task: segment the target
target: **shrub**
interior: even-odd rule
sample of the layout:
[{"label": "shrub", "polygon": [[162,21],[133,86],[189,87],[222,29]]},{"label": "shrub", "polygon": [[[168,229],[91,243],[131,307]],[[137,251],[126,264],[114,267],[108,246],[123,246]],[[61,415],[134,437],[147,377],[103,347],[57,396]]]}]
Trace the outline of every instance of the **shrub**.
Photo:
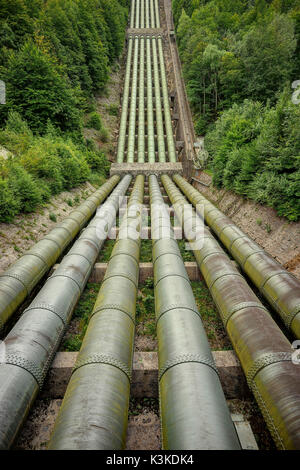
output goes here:
[{"label": "shrub", "polygon": [[108,176],[110,167],[110,163],[107,159],[106,155],[102,152],[94,152],[88,151],[86,154],[86,160],[88,164],[91,169],[97,172],[101,172],[103,175]]},{"label": "shrub", "polygon": [[108,114],[112,116],[118,116],[119,112],[119,105],[117,104],[112,104],[107,107]]},{"label": "shrub", "polygon": [[19,199],[20,205],[20,211],[27,213],[32,212],[42,201],[42,193],[37,183],[33,178],[24,168],[17,164],[13,163],[10,166],[10,170],[9,185],[15,197]]},{"label": "shrub", "polygon": [[100,137],[101,141],[105,143],[109,141],[109,133],[107,129],[106,128],[102,128],[100,132]]},{"label": "shrub", "polygon": [[20,208],[20,203],[19,199],[15,197],[15,195],[10,186],[8,180],[0,179],[0,221],[8,223],[12,221],[15,215],[19,212]]},{"label": "shrub", "polygon": [[99,131],[102,129],[102,121],[100,116],[97,112],[93,112],[90,116],[88,121],[87,122],[86,126],[89,128],[92,128]]}]

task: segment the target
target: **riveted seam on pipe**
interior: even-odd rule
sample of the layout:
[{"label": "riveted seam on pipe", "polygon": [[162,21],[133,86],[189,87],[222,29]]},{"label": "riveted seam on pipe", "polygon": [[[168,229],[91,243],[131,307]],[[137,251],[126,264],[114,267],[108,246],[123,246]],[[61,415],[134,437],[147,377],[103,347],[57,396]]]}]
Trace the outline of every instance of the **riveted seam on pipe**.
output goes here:
[{"label": "riveted seam on pipe", "polygon": [[246,376],[247,382],[251,389],[254,380],[256,376],[261,370],[270,365],[280,362],[284,362],[286,361],[291,362],[292,356],[291,358],[291,353],[283,352],[278,352],[274,353],[270,353],[262,355],[259,359],[254,362],[253,363],[248,371]]},{"label": "riveted seam on pipe", "polygon": [[24,311],[23,314],[24,315],[28,312],[32,310],[40,309],[44,310],[49,311],[58,316],[62,322],[65,327],[66,325],[66,323],[65,314],[61,312],[57,312],[52,305],[43,303],[39,303],[31,306]]},{"label": "riveted seam on pipe", "polygon": [[129,311],[125,310],[123,306],[122,308],[122,305],[114,304],[105,304],[100,307],[95,309],[92,313],[90,317],[91,318],[102,311],[107,310],[116,310],[125,314],[131,319],[135,326],[136,322],[132,315]]},{"label": "riveted seam on pipe", "polygon": [[154,287],[158,287],[157,286],[160,282],[161,281],[164,279],[172,277],[178,277],[183,279],[189,283],[190,284],[189,278],[186,276],[179,274],[167,274],[158,279],[154,285]]},{"label": "riveted seam on pipe", "polygon": [[5,364],[12,365],[19,367],[25,370],[29,373],[30,373],[37,383],[40,389],[42,388],[45,375],[44,376],[43,370],[32,361],[25,359],[21,356],[19,356],[16,354],[9,354],[5,356]]},{"label": "riveted seam on pipe", "polygon": [[268,310],[262,305],[256,302],[243,302],[234,307],[226,312],[226,314],[222,313],[221,312],[222,318],[225,326],[226,328],[229,321],[234,314],[239,312],[244,309],[252,307],[261,309],[268,313]]},{"label": "riveted seam on pipe", "polygon": [[127,365],[116,358],[112,356],[101,354],[92,354],[84,359],[80,360],[76,363],[72,373],[73,374],[80,368],[81,368],[87,365],[96,364],[106,364],[117,368],[123,372],[127,377],[130,383],[131,381],[131,372]]},{"label": "riveted seam on pipe", "polygon": [[107,281],[113,278],[119,277],[122,278],[126,279],[132,282],[134,286],[134,287],[138,288],[138,283],[136,280],[136,278],[132,278],[134,277],[128,274],[123,273],[119,273],[117,274],[113,274],[108,276],[104,278],[102,284],[103,284]]},{"label": "riveted seam on pipe", "polygon": [[156,324],[156,326],[164,314],[168,313],[170,311],[179,309],[183,310],[187,310],[192,312],[195,313],[202,321],[200,313],[197,310],[190,307],[186,305],[178,304],[172,304],[170,305],[161,307],[158,313],[157,312]]},{"label": "riveted seam on pipe", "polygon": [[176,366],[180,364],[189,363],[199,363],[205,365],[209,367],[219,376],[219,373],[217,368],[214,362],[208,357],[197,354],[192,354],[189,353],[181,355],[175,357],[174,359],[170,359],[160,368],[159,373],[159,382],[160,382],[164,374],[171,368]]}]

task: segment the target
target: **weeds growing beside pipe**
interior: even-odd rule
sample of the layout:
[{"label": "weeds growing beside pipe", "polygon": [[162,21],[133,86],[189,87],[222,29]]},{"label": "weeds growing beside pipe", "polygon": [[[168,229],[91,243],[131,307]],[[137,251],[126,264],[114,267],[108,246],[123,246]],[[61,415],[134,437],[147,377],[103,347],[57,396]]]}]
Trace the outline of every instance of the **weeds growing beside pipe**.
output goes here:
[{"label": "weeds growing beside pipe", "polygon": [[282,266],[240,229],[235,224],[204,197],[183,178],[179,175],[175,175],[174,180],[191,202],[196,206],[199,204],[204,205],[204,214],[205,220],[252,281],[261,292],[273,308],[277,311],[285,325],[294,334],[296,338],[300,338],[300,282],[290,273],[282,268]]},{"label": "weeds growing beside pipe", "polygon": [[8,449],[12,444],[39,390],[42,386],[46,374],[76,305],[89,277],[100,250],[114,221],[120,202],[120,197],[124,197],[132,177],[127,175],[122,180],[106,202],[99,210],[96,216],[91,222],[62,261],[55,273],[48,279],[44,286],[4,340],[5,355],[4,362],[0,364],[0,450]]},{"label": "weeds growing beside pipe", "polygon": [[108,196],[119,180],[119,176],[113,176],[83,203],[70,214],[64,221],[59,224],[7,269],[0,277],[0,330],[30,293],[37,284],[50,269],[65,249],[85,225],[96,210],[97,206]]},{"label": "weeds growing beside pipe", "polygon": [[240,450],[240,443],[229,412],[216,368],[186,270],[170,223],[170,215],[164,203],[156,177],[152,174],[149,179],[151,210],[155,299],[157,326],[159,368],[159,385],[162,438],[163,450]]},{"label": "weeds growing beside pipe", "polygon": [[[278,449],[300,449],[300,365],[292,363],[292,349],[289,342],[266,309],[252,291],[245,280],[222,249],[209,230],[205,229],[202,249],[193,251],[199,267],[211,293],[246,376],[248,384],[254,395]],[[178,219],[183,223],[183,211],[187,201],[169,177],[163,174],[162,182],[173,205]],[[186,227],[191,228],[193,220],[185,220]]]},{"label": "weeds growing beside pipe", "polygon": [[114,247],[100,291],[96,301],[88,327],[54,429],[49,445],[50,450],[117,450],[125,447],[134,343],[136,302],[139,274],[140,239],[142,207],[144,190],[144,176],[140,175],[136,179],[129,202],[127,211],[122,221],[117,242]]}]

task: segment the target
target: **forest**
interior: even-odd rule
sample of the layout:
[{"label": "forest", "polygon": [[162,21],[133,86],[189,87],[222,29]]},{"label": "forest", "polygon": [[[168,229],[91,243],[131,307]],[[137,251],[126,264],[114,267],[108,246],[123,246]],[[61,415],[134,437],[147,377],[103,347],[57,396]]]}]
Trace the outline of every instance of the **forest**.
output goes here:
[{"label": "forest", "polygon": [[300,77],[300,0],[173,0],[173,11],[178,45],[189,99],[195,120],[196,135],[205,135],[205,145],[209,155],[207,171],[211,172],[214,185],[219,188],[227,188],[245,197],[274,208],[279,216],[283,216],[292,221],[300,220],[300,106],[298,89]]},{"label": "forest", "polygon": [[4,157],[0,155],[0,222],[10,222],[19,212],[32,212],[38,204],[47,202],[52,195],[74,187],[92,177],[95,182],[103,180],[107,173],[109,165],[105,155],[94,146],[92,142],[83,137],[83,116],[94,109],[94,97],[104,89],[108,81],[111,67],[120,56],[123,49],[130,0],[47,0],[0,0],[0,80],[6,84],[6,104],[0,104],[0,143],[9,153]]}]

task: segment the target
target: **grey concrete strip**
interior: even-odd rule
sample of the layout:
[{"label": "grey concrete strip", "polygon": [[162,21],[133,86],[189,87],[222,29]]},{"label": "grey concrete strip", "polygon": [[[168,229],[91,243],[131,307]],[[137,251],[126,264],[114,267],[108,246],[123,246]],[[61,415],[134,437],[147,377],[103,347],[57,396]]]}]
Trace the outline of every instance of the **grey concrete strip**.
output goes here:
[{"label": "grey concrete strip", "polygon": [[111,166],[110,175],[119,175],[130,174],[136,176],[140,174],[144,174],[146,176],[153,174],[157,176],[164,174],[172,175],[178,173],[183,175],[183,168],[182,163],[159,163],[157,162],[152,164],[148,163],[123,163],[121,164],[117,163],[113,163]]},{"label": "grey concrete strip", "polygon": [[[137,398],[158,398],[158,360],[156,352],[135,352],[133,364],[133,375],[131,389],[131,396]],[[249,396],[249,390],[239,362],[233,351],[216,351],[212,353],[219,371],[222,385],[226,398],[231,399],[237,398],[241,399]],[[46,380],[42,393],[42,398],[58,399],[63,397],[73,369],[78,353],[70,352],[59,352],[56,356]]]}]

